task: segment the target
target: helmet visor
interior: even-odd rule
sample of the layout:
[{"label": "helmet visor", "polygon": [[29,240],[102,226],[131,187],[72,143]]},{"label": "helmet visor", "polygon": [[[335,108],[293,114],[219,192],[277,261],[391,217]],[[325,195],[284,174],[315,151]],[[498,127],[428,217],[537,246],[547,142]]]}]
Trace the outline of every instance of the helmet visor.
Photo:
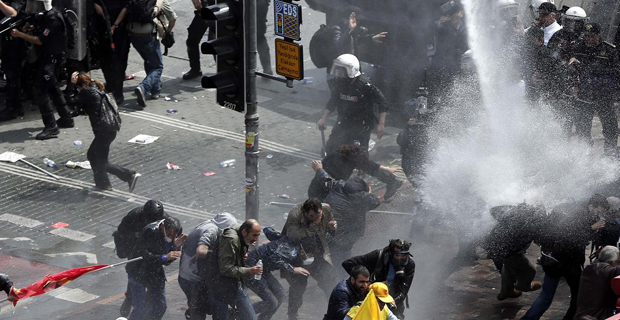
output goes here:
[{"label": "helmet visor", "polygon": [[344,67],[336,64],[335,63],[332,67],[330,74],[336,78],[349,78],[348,74],[348,70]]}]

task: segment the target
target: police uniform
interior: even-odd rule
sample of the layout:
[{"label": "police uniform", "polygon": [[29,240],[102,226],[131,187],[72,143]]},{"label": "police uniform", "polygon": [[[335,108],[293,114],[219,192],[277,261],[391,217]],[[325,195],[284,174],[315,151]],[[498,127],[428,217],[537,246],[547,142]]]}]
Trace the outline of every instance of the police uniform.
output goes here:
[{"label": "police uniform", "polygon": [[[45,126],[45,131],[52,130],[58,127],[54,115],[52,100],[61,118],[57,121],[60,127],[73,127],[73,122],[70,111],[67,107],[66,101],[58,84],[57,76],[64,66],[67,46],[67,37],[63,17],[55,8],[38,15],[35,21],[35,34],[43,45],[36,46],[36,50],[40,65],[35,80],[33,94],[39,107]],[[38,137],[38,139],[45,139],[46,137]]]},{"label": "police uniform", "polygon": [[[11,120],[19,116],[23,116],[24,112],[21,103],[21,83],[20,79],[22,72],[27,47],[24,40],[20,38],[14,38],[10,36],[10,32],[6,32],[2,35],[1,44],[0,55],[2,62],[2,69],[6,77],[6,108],[0,114],[0,121],[4,121]],[[25,0],[3,1],[19,13],[25,5]]]},{"label": "police uniform", "polygon": [[387,112],[388,108],[385,98],[381,91],[375,86],[371,84],[363,77],[359,77],[355,82],[350,83],[351,79],[341,80],[332,79],[332,88],[331,97],[327,104],[326,108],[332,112],[337,110],[338,114],[337,123],[333,128],[326,146],[327,153],[333,153],[340,145],[349,145],[357,143],[364,147],[368,148],[371,132],[378,122],[375,112],[380,113]]},{"label": "police uniform", "polygon": [[581,39],[572,51],[573,57],[581,62],[577,65],[580,75],[579,79],[578,108],[579,115],[576,124],[576,131],[578,136],[592,143],[591,132],[593,114],[597,113],[602,124],[605,141],[604,147],[606,152],[615,152],[617,146],[618,132],[618,120],[613,106],[618,88],[618,54],[615,46],[604,41],[594,47],[590,47]]},{"label": "police uniform", "polygon": [[[100,42],[104,44],[100,53],[101,63],[101,68],[106,81],[106,91],[113,93],[116,100],[119,105],[124,101],[123,90],[123,83],[124,83],[130,45],[129,35],[126,28],[126,23],[124,19],[115,29],[111,39],[108,38],[107,33],[105,19],[98,16],[99,21],[98,26],[98,34],[102,35]],[[103,13],[108,15],[109,20],[111,27],[115,24],[123,9],[127,7],[129,2],[128,0],[101,0],[107,11]],[[114,51],[111,47],[111,40],[115,45]]]},{"label": "police uniform", "polygon": [[[200,56],[199,47],[205,33],[209,30],[208,39],[211,40],[215,38],[215,25],[213,21],[208,21],[203,19],[199,10],[194,11],[194,17],[187,30],[188,32],[186,43],[190,65],[190,70],[184,78],[186,81],[197,76],[201,75]],[[202,0],[203,6],[207,5],[207,6],[215,4],[215,0]]]}]

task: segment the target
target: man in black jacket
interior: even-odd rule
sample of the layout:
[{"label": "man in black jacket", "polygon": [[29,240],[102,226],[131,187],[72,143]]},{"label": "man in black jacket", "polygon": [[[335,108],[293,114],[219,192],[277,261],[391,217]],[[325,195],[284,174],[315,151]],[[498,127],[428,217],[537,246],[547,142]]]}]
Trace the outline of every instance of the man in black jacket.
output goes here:
[{"label": "man in black jacket", "polygon": [[378,282],[387,282],[390,296],[394,297],[396,308],[393,312],[400,319],[404,319],[405,305],[408,309],[408,292],[411,286],[415,271],[415,264],[409,251],[411,244],[400,239],[392,239],[387,247],[375,250],[363,255],[350,258],[342,263],[343,268],[351,275],[355,266],[365,266],[371,273],[370,279],[371,283]]},{"label": "man in black jacket", "polygon": [[[122,220],[113,235],[116,248],[117,256],[123,259],[128,257],[131,253],[137,242],[144,227],[153,222],[163,219],[167,216],[162,203],[156,200],[149,200],[142,206],[132,209]],[[128,283],[125,299],[122,304],[120,310],[121,316],[128,317],[132,305],[130,287]]]},{"label": "man in black jacket", "polygon": [[[329,243],[333,266],[339,266],[343,261],[351,256],[351,251],[358,239],[364,236],[366,225],[366,216],[367,212],[376,208],[380,203],[376,196],[372,194],[372,190],[361,177],[353,177],[346,180],[337,180],[332,178],[325,172],[326,185],[330,190],[324,202],[331,206],[334,220],[338,221],[341,226],[336,234],[330,238]],[[313,167],[321,167],[320,161],[313,161]],[[340,273],[343,269],[335,272],[338,279],[345,275]]]},{"label": "man in black jacket", "polygon": [[172,217],[166,217],[165,219],[151,223],[144,228],[129,258],[143,257],[143,259],[126,265],[132,297],[133,309],[128,319],[135,320],[157,320],[162,318],[166,310],[165,285],[166,280],[163,265],[169,265],[182,255],[180,249],[187,236],[182,233],[182,228],[179,220]]},{"label": "man in black jacket", "polygon": [[328,309],[323,319],[324,320],[339,320],[344,319],[348,312],[355,304],[364,299],[368,291],[368,287],[370,282],[370,273],[366,267],[359,265],[354,267],[353,266],[349,279],[342,280],[333,290],[329,299]]}]

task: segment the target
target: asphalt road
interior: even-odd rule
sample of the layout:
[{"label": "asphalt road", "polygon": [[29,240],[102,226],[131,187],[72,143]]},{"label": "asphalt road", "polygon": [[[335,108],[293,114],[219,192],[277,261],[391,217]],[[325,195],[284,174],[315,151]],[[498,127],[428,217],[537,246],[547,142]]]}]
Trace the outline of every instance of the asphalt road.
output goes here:
[{"label": "asphalt road", "polygon": [[[42,166],[45,156],[57,162],[57,168],[45,168],[62,177],[58,181],[22,164],[0,163],[0,272],[8,273],[18,287],[23,287],[50,273],[93,264],[109,264],[121,261],[115,255],[111,234],[128,211],[152,198],[162,200],[167,211],[181,220],[186,231],[215,214],[227,210],[243,221],[245,212],[244,171],[244,115],[216,105],[214,91],[201,88],[200,81],[181,81],[180,76],[190,67],[186,59],[185,41],[189,24],[194,15],[190,0],[169,0],[179,17],[175,30],[177,42],[164,62],[162,99],[148,102],[148,107],[139,112],[132,92],[144,75],[141,58],[131,50],[128,72],[136,75],[136,79],[125,83],[125,103],[122,108],[123,127],[112,147],[111,161],[143,173],[133,194],[128,193],[126,184],[111,177],[114,191],[102,193],[90,190],[93,185],[91,170],[66,168],[62,165],[68,161],[85,161],[87,149],[93,137],[88,119],[84,117],[76,118],[76,128],[63,130],[58,139],[41,142],[33,138],[43,127],[37,108],[26,105],[27,115],[22,119],[0,124],[0,152],[13,151],[27,156],[26,160]],[[303,9],[302,44],[304,48],[306,76],[315,78],[311,84],[296,83],[292,89],[279,82],[258,78],[261,153],[259,159],[260,222],[264,226],[283,227],[285,208],[268,204],[272,202],[298,203],[306,199],[307,186],[313,175],[309,162],[320,157],[321,139],[315,123],[320,117],[328,97],[324,70],[313,68],[307,51],[310,37],[324,20],[324,14],[312,11],[300,0]],[[370,216],[364,239],[356,246],[354,253],[359,254],[385,246],[390,238],[415,239],[412,249],[417,266],[407,319],[433,319],[440,315],[447,319],[512,318],[523,312],[536,296],[532,294],[515,303],[493,304],[495,286],[500,285],[496,273],[486,259],[473,267],[465,267],[449,279],[436,274],[455,253],[457,245],[455,235],[441,226],[418,228],[416,233],[411,233],[411,225],[429,218],[404,215],[380,214]],[[16,309],[6,303],[0,304],[0,318],[22,320],[55,319],[97,320],[116,319],[127,281],[124,268],[117,268],[85,276],[53,292],[19,302]],[[387,121],[386,136],[377,143],[370,156],[385,165],[398,164],[400,157],[395,138],[400,129],[393,126],[401,115],[390,114]],[[183,319],[186,301],[177,283],[178,262],[166,268],[169,281],[167,285],[168,309],[164,319]],[[328,301],[311,280],[302,312],[303,319],[321,319]],[[381,205],[381,210],[410,212],[413,206],[411,192],[403,191],[394,202]],[[140,134],[158,136],[159,140],[147,145],[132,144],[127,141]],[[203,73],[215,72],[213,58],[202,56]],[[219,162],[235,158],[236,166],[220,169]],[[285,319],[286,302],[273,319]],[[550,316],[562,314],[561,305],[547,312]],[[380,194],[384,186],[372,180],[374,191]],[[181,170],[167,170],[168,161],[179,165]],[[267,37],[272,49],[275,36],[269,31]],[[268,31],[273,29],[273,17],[269,15]],[[101,73],[95,70],[93,77],[102,79]],[[448,286],[448,292],[439,289]]]}]

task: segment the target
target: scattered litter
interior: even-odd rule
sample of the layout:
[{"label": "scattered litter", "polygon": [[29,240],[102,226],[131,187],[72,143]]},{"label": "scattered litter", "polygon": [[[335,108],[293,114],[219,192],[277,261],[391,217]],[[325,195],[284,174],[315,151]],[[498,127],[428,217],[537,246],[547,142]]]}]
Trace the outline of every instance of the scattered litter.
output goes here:
[{"label": "scattered litter", "polygon": [[194,96],[194,98],[193,96],[194,100],[198,100],[197,97]]},{"label": "scattered litter", "polygon": [[271,154],[269,154],[265,157],[268,159],[274,158],[273,157],[273,155]]},{"label": "scattered litter", "polygon": [[171,98],[166,96],[164,99],[166,101],[170,101],[171,99]]},{"label": "scattered litter", "polygon": [[287,212],[286,211],[283,215],[285,222],[288,218],[289,213]]},{"label": "scattered litter", "polygon": [[74,143],[74,145],[78,146],[82,146],[82,141],[78,140],[75,140]]},{"label": "scattered litter", "polygon": [[235,165],[236,161],[235,159],[229,159],[231,160],[227,160],[220,163],[220,167],[230,167]]},{"label": "scattered litter", "polygon": [[312,129],[312,126],[308,126],[307,129]]},{"label": "scattered litter", "polygon": [[202,174],[202,175],[206,177],[213,176],[217,174],[216,172],[206,172]]},{"label": "scattered litter", "polygon": [[58,222],[56,223],[51,225],[52,228],[57,228],[55,229],[63,228],[69,226],[69,224],[62,222]]},{"label": "scattered litter", "polygon": [[178,102],[180,101],[175,99],[174,102]]},{"label": "scattered litter", "polygon": [[135,78],[135,74],[131,74],[131,75],[125,77],[125,81],[130,80],[136,79]]},{"label": "scattered litter", "polygon": [[26,158],[26,156],[12,152],[7,151],[0,154],[0,161],[5,161],[9,162],[14,163],[20,160],[21,159]]},{"label": "scattered litter", "polygon": [[160,130],[165,130],[163,128],[153,125],[150,126],[152,127]]},{"label": "scattered litter", "polygon": [[259,151],[263,151],[263,148],[261,147],[258,148]]},{"label": "scattered litter", "polygon": [[168,162],[166,166],[167,169],[172,170],[180,170],[181,168],[181,167],[171,162]]},{"label": "scattered litter", "polygon": [[43,163],[47,165],[49,167],[56,167],[56,163],[52,160],[48,158],[44,158]]},{"label": "scattered litter", "polygon": [[[175,109],[169,109],[165,111],[169,114],[173,114],[179,112]],[[177,102],[177,100],[174,101]]]},{"label": "scattered litter", "polygon": [[68,161],[65,165],[66,167],[71,168],[75,168],[77,167],[85,169],[92,169],[91,165],[89,161],[78,162]]},{"label": "scattered litter", "polygon": [[289,199],[290,197],[289,195],[285,194],[281,194],[277,196],[280,198],[285,199]]},{"label": "scattered litter", "polygon": [[130,143],[144,144],[148,144],[152,143],[158,139],[160,138],[157,136],[152,136],[148,135],[140,134],[128,141]]},{"label": "scattered litter", "polygon": [[85,186],[82,190],[82,193],[86,195],[87,194],[89,193],[89,189],[86,187]]}]

